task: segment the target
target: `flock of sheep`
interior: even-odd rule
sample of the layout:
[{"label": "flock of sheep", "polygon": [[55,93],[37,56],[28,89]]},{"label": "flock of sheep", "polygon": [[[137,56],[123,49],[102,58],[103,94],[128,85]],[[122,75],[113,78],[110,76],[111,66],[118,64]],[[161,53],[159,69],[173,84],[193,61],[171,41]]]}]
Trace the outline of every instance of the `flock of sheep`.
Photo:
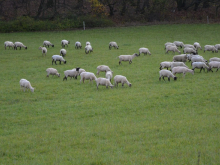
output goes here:
[{"label": "flock of sheep", "polygon": [[[203,68],[204,72],[206,68],[207,70],[208,71],[206,72],[211,71],[213,72],[212,68],[217,68],[217,72],[220,67],[220,58],[216,57],[210,58],[208,64],[208,61],[204,59],[201,55],[198,55],[198,49],[202,50],[202,49],[201,45],[197,42],[196,41],[193,45],[189,44],[184,44],[183,42],[179,41],[175,41],[173,42],[174,43],[170,42],[165,43],[166,54],[170,51],[175,52],[173,53],[177,52],[181,55],[175,55],[172,62],[168,61],[161,62],[159,70],[160,69],[159,73],[160,75],[159,80],[161,80],[161,76],[165,81],[164,77],[168,77],[168,81],[170,81],[170,77],[177,81],[176,73],[183,73],[183,76],[185,76],[186,72],[190,72],[190,73],[194,74],[194,69],[196,68],[200,69],[200,73]],[[206,51],[210,51],[218,53],[218,50],[220,50],[220,44],[215,44],[217,45],[205,45],[204,48],[204,52]],[[184,63],[188,61],[186,60],[191,61],[191,63],[192,69],[189,69]],[[180,50],[177,48],[183,48],[183,53],[185,54],[181,54]],[[166,70],[160,70],[164,68],[168,68]],[[170,68],[170,72],[168,69],[169,68]]]}]

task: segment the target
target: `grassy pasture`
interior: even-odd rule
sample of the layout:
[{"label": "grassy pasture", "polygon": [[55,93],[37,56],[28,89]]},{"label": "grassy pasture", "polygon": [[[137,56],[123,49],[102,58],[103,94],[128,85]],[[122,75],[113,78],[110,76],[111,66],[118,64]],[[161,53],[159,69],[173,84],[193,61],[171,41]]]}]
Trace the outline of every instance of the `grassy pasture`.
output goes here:
[{"label": "grassy pasture", "polygon": [[[164,42],[179,40],[191,44],[197,41],[203,47],[207,44],[215,44],[220,43],[219,24],[210,25],[196,24],[194,25],[162,25],[96,29],[69,31],[14,33],[8,33],[0,34],[1,45],[0,50],[1,63],[0,104],[0,164],[89,164],[94,165],[103,164],[138,164],[218,164],[220,160],[220,143],[219,138],[220,114],[219,110],[220,104],[219,87],[220,89],[220,72],[207,73],[196,70],[194,75],[187,73],[184,79],[179,73],[177,81],[159,81],[159,63],[163,61],[172,61],[173,53],[165,54]],[[80,77],[76,80],[63,81],[64,71],[78,66],[88,71],[96,73],[96,67],[103,64],[107,65],[114,71],[114,75],[125,75],[132,84],[130,89],[126,84],[123,89],[120,84],[119,88],[107,89],[101,85],[97,91],[95,83],[91,84],[86,80],[84,84],[80,84]],[[51,55],[59,54],[62,39],[70,40],[70,44],[67,50],[66,60],[68,64],[52,65]],[[117,55],[138,53],[139,47],[147,47],[151,52],[152,56],[141,56],[133,59],[133,63],[123,62],[119,67]],[[3,44],[6,40],[23,42],[28,48],[27,50],[4,50]],[[19,81],[22,77],[29,80],[35,89],[35,93],[20,91]],[[48,40],[55,44],[55,48],[48,48],[47,57],[42,57],[41,52],[38,48],[44,40]],[[60,78],[51,76],[47,79],[45,70],[50,67],[54,67],[62,74]],[[199,49],[199,54],[208,59],[212,57],[220,57],[220,53],[204,52]],[[90,41],[95,52],[89,54],[84,54],[85,41]],[[119,49],[108,50],[109,41],[117,41]],[[79,40],[84,47],[78,50],[74,48],[74,43]],[[104,73],[100,72],[100,77],[105,77]],[[190,66],[189,62],[185,63]]]}]

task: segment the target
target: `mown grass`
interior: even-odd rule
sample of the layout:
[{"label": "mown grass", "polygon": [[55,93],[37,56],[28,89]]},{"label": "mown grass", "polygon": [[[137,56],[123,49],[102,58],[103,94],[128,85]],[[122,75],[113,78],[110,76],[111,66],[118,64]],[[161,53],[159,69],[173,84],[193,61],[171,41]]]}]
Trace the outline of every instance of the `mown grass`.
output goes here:
[{"label": "mown grass", "polygon": [[[0,134],[0,164],[89,164],[93,165],[104,164],[199,164],[216,164],[220,163],[219,120],[219,107],[220,103],[219,90],[219,84],[220,76],[219,72],[209,73],[196,70],[194,75],[188,74],[183,79],[182,75],[177,75],[178,81],[159,81],[159,63],[163,61],[172,61],[173,53],[165,54],[164,47],[165,42],[178,40],[191,44],[197,41],[202,45],[219,43],[220,34],[218,33],[220,25],[216,24],[212,25],[194,24],[196,25],[162,25],[115,28],[95,29],[71,31],[15,33],[5,33],[0,35],[2,45],[6,40],[23,42],[28,48],[27,50],[4,50],[3,45],[0,49],[1,62],[0,105],[0,121],[1,125]],[[95,83],[91,84],[87,81],[80,85],[80,79],[63,81],[64,71],[76,67],[80,67],[88,71],[96,73],[96,67],[102,64],[107,65],[114,71],[114,75],[120,74],[125,75],[132,84],[131,89],[127,86],[110,89],[100,86],[97,91]],[[152,52],[151,56],[142,55],[134,59],[132,64],[124,63],[119,66],[117,57],[121,54],[129,54],[138,53],[139,47],[147,47]],[[62,39],[70,40],[70,45],[67,49],[66,64],[51,65],[51,56],[60,52]],[[22,77],[28,79],[35,89],[35,93],[20,91],[19,81]],[[94,49],[93,53],[85,54],[84,49],[76,50],[73,44],[79,40],[85,46],[85,41],[90,41]],[[38,48],[44,40],[48,40],[55,44],[55,48],[48,48],[47,57],[42,57],[41,52]],[[61,77],[46,77],[46,70],[50,67],[54,67],[61,73]],[[215,56],[220,57],[219,53],[215,53],[199,51],[199,54],[208,59]],[[119,46],[118,50],[108,50],[109,41],[116,41]],[[100,77],[104,77],[104,73],[100,73]]]}]

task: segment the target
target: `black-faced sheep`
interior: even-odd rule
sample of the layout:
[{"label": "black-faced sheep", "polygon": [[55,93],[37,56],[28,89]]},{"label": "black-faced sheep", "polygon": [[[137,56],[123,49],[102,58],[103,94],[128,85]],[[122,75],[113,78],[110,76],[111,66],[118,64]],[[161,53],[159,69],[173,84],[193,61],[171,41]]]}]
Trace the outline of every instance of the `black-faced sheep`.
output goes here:
[{"label": "black-faced sheep", "polygon": [[118,83],[122,83],[122,87],[123,87],[125,83],[126,83],[130,88],[132,84],[128,81],[126,77],[121,75],[116,75],[114,78],[114,86],[117,86],[118,88]]},{"label": "black-faced sheep", "polygon": [[60,77],[60,75],[57,70],[58,69],[52,68],[48,68],[46,69],[47,75],[46,77],[49,77],[49,75],[53,75],[54,76],[55,75],[59,77]]},{"label": "black-faced sheep", "polygon": [[20,47],[20,51],[22,46],[24,48],[27,49],[27,45],[26,47],[23,43],[19,42],[15,42],[14,45],[14,49],[18,50],[17,49],[17,47]]},{"label": "black-faced sheep", "polygon": [[120,48],[119,47],[116,42],[113,42],[113,41],[109,43],[109,48],[111,51],[112,46],[113,47],[116,49]]},{"label": "black-faced sheep", "polygon": [[217,54],[218,50],[219,49],[214,48],[216,47],[212,45],[205,45],[204,48],[204,52],[207,51],[212,51],[212,53],[216,52]]},{"label": "black-faced sheep", "polygon": [[40,45],[39,50],[42,50],[42,56],[45,55],[46,57],[47,52],[47,48],[45,47],[41,47]]},{"label": "black-faced sheep", "polygon": [[177,77],[173,75],[171,71],[167,70],[160,70],[159,73],[160,75],[159,80],[161,80],[161,76],[165,82],[164,76],[165,77],[168,77],[168,81],[170,81],[170,78],[174,78],[172,79],[177,80]]},{"label": "black-faced sheep", "polygon": [[75,77],[73,78],[77,79],[77,77],[79,74],[79,69],[81,68],[77,68],[74,70],[68,70],[64,71],[65,78],[64,76],[63,81],[66,79],[67,81],[67,77],[72,77],[70,78]]},{"label": "black-faced sheep", "polygon": [[192,76],[194,74],[194,70],[192,70],[182,66],[176,66],[178,67],[174,67],[172,68],[172,72],[175,76],[176,73],[183,73],[183,77],[185,77],[185,75],[187,72],[192,73]]},{"label": "black-faced sheep", "polygon": [[61,43],[62,48],[63,47],[67,46],[67,48],[69,43],[70,45],[70,41],[66,40],[62,40]]},{"label": "black-faced sheep", "polygon": [[132,63],[132,59],[138,56],[140,56],[136,53],[132,54],[134,55],[122,55],[118,56],[119,58],[119,66],[121,63],[121,61],[129,61],[129,65],[130,64]]},{"label": "black-faced sheep", "polygon": [[52,66],[54,61],[57,66],[56,61],[60,61],[60,65],[61,64],[61,60],[65,65],[66,63],[66,61],[62,56],[58,55],[53,55],[52,58]]},{"label": "black-faced sheep", "polygon": [[49,46],[54,47],[54,43],[53,45],[50,41],[44,41],[43,44],[44,47],[46,47],[48,46],[49,49]]},{"label": "black-faced sheep", "polygon": [[98,90],[98,86],[101,85],[106,86],[107,89],[109,85],[112,89],[113,87],[113,86],[110,81],[109,79],[103,78],[99,77],[101,78],[98,78],[94,81],[96,81],[97,88]]}]

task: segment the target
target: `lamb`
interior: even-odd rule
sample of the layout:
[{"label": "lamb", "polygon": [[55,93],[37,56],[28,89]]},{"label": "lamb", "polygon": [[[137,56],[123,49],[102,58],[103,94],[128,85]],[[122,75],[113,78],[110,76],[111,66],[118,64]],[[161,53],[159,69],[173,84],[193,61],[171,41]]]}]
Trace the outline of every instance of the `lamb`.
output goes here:
[{"label": "lamb", "polygon": [[67,48],[69,43],[70,45],[70,41],[66,40],[62,40],[61,43],[62,48],[63,47],[67,46]]},{"label": "lamb", "polygon": [[9,50],[11,46],[13,50],[14,46],[13,42],[9,41],[5,41],[4,43],[5,51],[7,46],[8,48],[9,46]]},{"label": "lamb", "polygon": [[56,61],[60,61],[60,65],[61,64],[61,60],[65,65],[66,63],[66,61],[62,56],[58,55],[53,55],[52,58],[52,66],[54,61],[57,66]]},{"label": "lamb", "polygon": [[81,44],[78,40],[75,44],[75,49],[76,49],[80,48],[81,50],[82,46]]},{"label": "lamb", "polygon": [[180,55],[181,52],[176,48],[178,47],[174,46],[169,45],[167,46],[166,47],[166,53],[165,51],[166,55],[169,51],[173,51],[173,53],[178,52]]},{"label": "lamb", "polygon": [[84,80],[90,80],[91,83],[91,80],[93,84],[93,80],[96,80],[97,79],[94,73],[90,72],[83,72],[80,74],[81,78],[80,83],[83,81],[84,84]]},{"label": "lamb", "polygon": [[111,71],[111,70],[108,66],[104,65],[99,65],[97,68],[97,75],[99,75],[99,72],[104,72]]},{"label": "lamb", "polygon": [[39,50],[42,50],[42,56],[45,55],[46,57],[47,52],[47,48],[45,47],[41,47],[40,45]]},{"label": "lamb", "polygon": [[92,44],[88,41],[87,40],[86,45],[90,45]]},{"label": "lamb", "polygon": [[188,53],[193,54],[197,54],[197,52],[194,48],[186,47],[185,47],[183,51],[184,54]]},{"label": "lamb", "polygon": [[220,50],[220,44],[216,44],[214,47],[218,50]]},{"label": "lamb", "polygon": [[160,63],[160,69],[159,67],[160,70],[164,68],[167,68],[167,71],[169,67],[170,69],[172,62],[166,61],[163,62]]},{"label": "lamb", "polygon": [[64,76],[63,81],[66,79],[67,81],[67,77],[72,77],[70,78],[75,77],[73,78],[77,79],[77,77],[79,74],[79,69],[81,68],[77,68],[74,70],[75,69],[71,70],[68,70],[64,71],[65,78]]},{"label": "lamb", "polygon": [[59,77],[60,77],[60,75],[56,69],[52,68],[47,68],[46,71],[47,72],[47,76],[45,77],[49,77],[49,75],[53,75],[54,76],[55,75]]},{"label": "lamb", "polygon": [[171,65],[171,70],[175,67],[181,66],[179,67],[184,67],[188,68],[187,64],[186,66],[184,62],[172,62]]},{"label": "lamb", "polygon": [[67,51],[64,49],[60,49],[60,55],[62,55],[64,57],[66,55]]},{"label": "lamb", "polygon": [[220,67],[220,62],[218,61],[211,61],[209,64],[209,70],[213,72],[212,68],[217,68],[216,73]]},{"label": "lamb", "polygon": [[172,72],[175,76],[177,72],[178,73],[183,73],[183,77],[185,77],[186,72],[192,73],[192,76],[194,74],[194,70],[192,70],[182,66],[176,66],[178,67],[174,67],[172,68]]},{"label": "lamb", "polygon": [[191,59],[192,63],[195,62],[203,62],[207,64],[209,62],[202,57],[200,56],[193,56]]},{"label": "lamb", "polygon": [[140,48],[139,51],[139,55],[142,53],[144,53],[144,55],[148,55],[147,54],[151,55],[151,54],[148,48]]},{"label": "lamb", "polygon": [[17,47],[20,47],[20,51],[22,46],[24,48],[27,49],[27,45],[26,47],[23,43],[19,42],[15,42],[14,45],[14,49],[18,50],[17,49]]},{"label": "lamb", "polygon": [[117,86],[118,88],[118,83],[122,83],[122,87],[123,87],[125,83],[126,83],[130,88],[132,84],[128,81],[126,77],[121,75],[116,75],[114,78],[114,86]]},{"label": "lamb", "polygon": [[85,48],[85,53],[87,54],[93,52],[93,49],[91,45],[86,45]]},{"label": "lamb", "polygon": [[218,50],[219,49],[214,48],[216,47],[212,45],[205,45],[204,48],[204,52],[207,51],[212,51],[212,53],[216,52],[217,54]]},{"label": "lamb", "polygon": [[113,41],[109,43],[109,48],[110,50],[113,46],[116,50],[116,47],[118,50],[119,47],[116,42],[113,42]]},{"label": "lamb", "polygon": [[114,87],[111,83],[109,79],[103,78],[99,77],[101,78],[98,78],[94,81],[96,81],[97,88],[98,90],[98,86],[101,85],[106,86],[107,89],[109,85],[112,89]]},{"label": "lamb", "polygon": [[187,60],[187,55],[186,54],[183,54],[179,55],[175,55],[173,58],[173,62],[186,62]]},{"label": "lamb", "polygon": [[212,61],[219,61],[220,63],[220,58],[216,57],[211,58],[209,59],[210,63]]},{"label": "lamb", "polygon": [[200,50],[202,50],[202,49],[201,45],[197,42],[195,42],[193,46],[196,48],[197,51],[200,47]]},{"label": "lamb", "polygon": [[30,89],[32,93],[33,91],[34,93],[34,88],[32,87],[30,82],[29,81],[25,79],[21,79],[20,82],[20,87],[22,91],[22,87],[23,88],[24,93],[27,88],[27,90]]},{"label": "lamb", "polygon": [[206,67],[208,73],[209,70],[209,67],[203,62],[193,62],[192,65],[192,70],[194,70],[196,68],[200,69],[200,73],[203,68],[204,72]]},{"label": "lamb", "polygon": [[134,55],[122,55],[118,56],[119,58],[119,66],[121,63],[121,61],[129,61],[129,65],[130,64],[132,63],[132,59],[137,56],[140,56],[136,53],[132,54]]},{"label": "lamb", "polygon": [[184,47],[184,43],[180,41],[175,41],[173,42],[177,47],[181,47],[180,48]]},{"label": "lamb", "polygon": [[165,82],[164,76],[165,77],[168,77],[168,81],[170,81],[170,78],[173,78],[175,82],[176,79],[177,81],[177,77],[173,75],[171,71],[167,70],[160,70],[159,73],[160,74],[159,81],[161,80],[161,76]]},{"label": "lamb", "polygon": [[54,47],[54,43],[53,45],[50,41],[44,41],[43,44],[44,47],[46,47],[48,46],[49,49],[49,46]]},{"label": "lamb", "polygon": [[106,73],[106,77],[111,83],[111,80],[113,76],[113,71],[107,71]]}]

